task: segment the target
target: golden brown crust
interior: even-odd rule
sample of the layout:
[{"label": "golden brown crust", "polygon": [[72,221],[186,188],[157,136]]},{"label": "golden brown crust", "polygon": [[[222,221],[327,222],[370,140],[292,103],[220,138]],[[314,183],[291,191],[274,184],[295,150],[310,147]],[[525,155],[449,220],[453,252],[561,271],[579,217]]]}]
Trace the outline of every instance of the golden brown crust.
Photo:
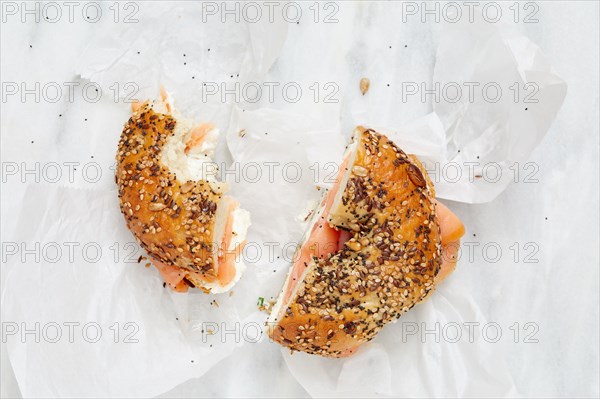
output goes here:
[{"label": "golden brown crust", "polygon": [[292,301],[270,332],[271,337],[277,342],[292,349],[325,356],[341,357],[359,345],[372,339],[385,324],[393,321],[420,301],[434,288],[435,278],[441,266],[441,237],[433,200],[433,187],[418,165],[389,139],[371,130],[358,128],[358,147],[350,178],[344,189],[342,204],[338,209],[332,209],[332,218],[338,227],[351,230],[353,235],[344,248],[326,259],[313,258],[309,271]]},{"label": "golden brown crust", "polygon": [[[161,163],[160,156],[161,150],[168,137],[173,134],[177,121],[172,115],[156,113],[149,103],[145,103],[134,113],[124,127],[118,147],[116,176],[121,210],[125,216],[128,227],[142,246],[154,259],[167,265],[177,266],[198,273],[196,276],[207,282],[216,280],[214,253],[218,250],[213,243],[213,229],[216,217],[217,205],[223,194],[219,188],[203,180],[182,182]],[[199,285],[197,280],[191,285]]]}]

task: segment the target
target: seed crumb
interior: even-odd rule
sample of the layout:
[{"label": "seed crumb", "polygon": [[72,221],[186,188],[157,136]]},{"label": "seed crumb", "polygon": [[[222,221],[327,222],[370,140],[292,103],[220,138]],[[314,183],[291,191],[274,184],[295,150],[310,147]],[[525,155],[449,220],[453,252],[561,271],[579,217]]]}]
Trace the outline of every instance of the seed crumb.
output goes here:
[{"label": "seed crumb", "polygon": [[366,94],[369,89],[370,85],[370,80],[367,78],[365,77],[360,80],[360,86],[359,84],[360,90],[363,96]]}]

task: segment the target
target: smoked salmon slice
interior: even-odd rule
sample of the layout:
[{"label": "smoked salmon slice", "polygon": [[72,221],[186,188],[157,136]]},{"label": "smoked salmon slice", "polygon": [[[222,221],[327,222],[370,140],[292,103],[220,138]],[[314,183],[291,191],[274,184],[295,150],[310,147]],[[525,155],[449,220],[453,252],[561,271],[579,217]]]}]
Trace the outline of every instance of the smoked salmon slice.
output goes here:
[{"label": "smoked salmon slice", "polygon": [[458,258],[458,253],[460,246],[460,238],[465,234],[465,229],[463,224],[456,214],[455,214],[441,202],[434,200],[436,207],[436,213],[440,227],[442,246],[442,263],[440,271],[436,277],[436,281],[442,281],[455,269]]}]

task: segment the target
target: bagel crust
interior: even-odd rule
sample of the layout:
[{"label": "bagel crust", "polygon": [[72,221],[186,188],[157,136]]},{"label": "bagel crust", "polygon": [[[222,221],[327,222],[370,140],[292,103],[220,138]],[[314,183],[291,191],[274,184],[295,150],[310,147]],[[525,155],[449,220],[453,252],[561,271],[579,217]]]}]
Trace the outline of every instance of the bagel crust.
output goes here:
[{"label": "bagel crust", "polygon": [[[217,205],[224,194],[219,184],[203,180],[182,182],[160,161],[160,152],[168,137],[173,134],[177,121],[172,115],[154,112],[151,103],[145,103],[133,114],[124,127],[118,147],[116,179],[120,203],[120,208],[125,217],[128,228],[132,231],[136,239],[154,260],[183,268],[196,273],[185,278],[189,286],[200,286],[206,282],[212,282],[216,280],[214,256],[216,249],[213,244],[213,230],[216,218]],[[203,281],[188,281],[197,278]]]},{"label": "bagel crust", "polygon": [[323,259],[313,257],[295,295],[289,303],[284,304],[278,317],[268,330],[273,340],[291,349],[324,356],[337,357],[349,355],[360,345],[374,338],[383,326],[398,319],[400,315],[425,298],[433,288],[442,261],[440,228],[436,216],[433,186],[421,166],[384,136],[372,130],[358,127],[355,133],[356,155],[347,184],[339,189],[343,190],[341,203],[331,209],[328,221],[334,227],[349,231],[353,237],[338,251]]}]

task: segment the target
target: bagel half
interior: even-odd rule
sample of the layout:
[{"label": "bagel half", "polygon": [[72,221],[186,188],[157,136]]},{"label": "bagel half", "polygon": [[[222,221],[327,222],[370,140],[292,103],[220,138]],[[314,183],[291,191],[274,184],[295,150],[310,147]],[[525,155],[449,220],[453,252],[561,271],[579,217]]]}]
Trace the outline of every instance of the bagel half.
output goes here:
[{"label": "bagel half", "polygon": [[147,252],[169,286],[176,291],[185,292],[190,287],[197,287],[207,292],[218,293],[227,291],[238,281],[245,268],[239,254],[245,243],[246,232],[250,222],[249,214],[231,197],[226,195],[227,185],[216,180],[214,164],[211,159],[219,132],[210,122],[195,126],[190,120],[183,118],[173,106],[171,97],[161,89],[161,97],[153,102],[134,105],[132,116],[125,125],[118,147],[116,178],[121,210],[125,217],[127,225],[139,243]]},{"label": "bagel half", "polygon": [[[311,222],[311,227],[297,253],[281,293],[271,312],[268,322],[270,338],[292,350],[332,357],[350,356],[362,343],[372,340],[385,324],[394,321],[402,314],[424,299],[435,287],[440,270],[453,268],[456,261],[456,253],[447,261],[442,258],[445,240],[439,225],[434,188],[426,172],[416,157],[404,153],[388,138],[369,129],[358,127],[354,132],[352,144],[348,147],[335,185],[325,195]],[[465,230],[457,219],[460,226],[448,226],[446,234],[457,243]]]}]

